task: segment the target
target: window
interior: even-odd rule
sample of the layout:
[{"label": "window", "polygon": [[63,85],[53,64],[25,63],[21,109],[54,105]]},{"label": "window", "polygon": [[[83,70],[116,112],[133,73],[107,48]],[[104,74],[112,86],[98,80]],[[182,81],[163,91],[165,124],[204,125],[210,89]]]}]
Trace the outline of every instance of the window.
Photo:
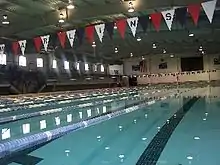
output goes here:
[{"label": "window", "polygon": [[0,54],[0,65],[6,65],[6,54]]},{"label": "window", "polygon": [[89,71],[89,66],[86,62],[85,65],[85,71]]},{"label": "window", "polygon": [[94,72],[97,72],[98,69],[97,64],[94,64]]},{"label": "window", "polygon": [[91,117],[91,109],[88,109],[87,112],[88,117]]},{"label": "window", "polygon": [[26,66],[26,57],[21,55],[20,57],[19,55],[19,66]]},{"label": "window", "polygon": [[104,107],[103,105],[103,113],[106,113],[106,109],[107,110],[105,105]]},{"label": "window", "polygon": [[55,117],[55,123],[57,126],[60,125],[60,117]]},{"label": "window", "polygon": [[37,58],[37,67],[43,67],[43,59],[41,58]]},{"label": "window", "polygon": [[54,60],[52,62],[52,68],[55,69],[57,68],[57,62],[58,61]]},{"label": "window", "polygon": [[9,128],[6,128],[2,129],[2,140],[10,138],[10,129]]},{"label": "window", "polygon": [[103,65],[101,65],[101,72],[104,72],[105,70]]},{"label": "window", "polygon": [[78,61],[76,64],[76,70],[80,70],[80,66]]},{"label": "window", "polygon": [[72,114],[68,114],[67,117],[67,122],[72,122]]},{"label": "window", "polygon": [[79,112],[79,115],[82,120],[83,116],[82,112]]},{"label": "window", "polygon": [[64,61],[64,68],[65,70],[69,70],[69,62],[68,61]]},{"label": "window", "polygon": [[27,124],[23,124],[22,126],[23,134],[26,134],[30,132],[30,124],[28,122]]},{"label": "window", "polygon": [[40,129],[45,129],[46,127],[46,120],[41,120],[40,123]]}]

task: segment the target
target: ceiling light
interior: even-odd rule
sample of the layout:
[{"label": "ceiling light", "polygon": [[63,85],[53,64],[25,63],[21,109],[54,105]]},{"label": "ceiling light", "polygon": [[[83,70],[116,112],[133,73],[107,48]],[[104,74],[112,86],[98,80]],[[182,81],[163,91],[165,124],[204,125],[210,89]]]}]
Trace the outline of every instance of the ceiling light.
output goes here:
[{"label": "ceiling light", "polygon": [[133,53],[130,53],[130,56],[133,57]]},{"label": "ceiling light", "polygon": [[155,43],[153,43],[153,49],[156,49],[157,48]]},{"label": "ceiling light", "polygon": [[134,8],[133,3],[130,1],[129,0],[128,7],[128,12],[131,13],[135,11]]},{"label": "ceiling light", "polygon": [[67,9],[74,9],[75,7],[72,2],[73,1],[69,0],[69,5],[68,3]]},{"label": "ceiling light", "polygon": [[145,59],[142,55],[142,60],[144,60]]},{"label": "ceiling light", "polygon": [[96,46],[95,42],[93,42],[92,45],[93,48],[97,47]]},{"label": "ceiling light", "polygon": [[194,137],[194,140],[200,140],[200,137],[196,137],[198,136]]},{"label": "ceiling light", "polygon": [[205,54],[205,52],[203,51],[200,53]]},{"label": "ceiling light", "polygon": [[114,29],[117,29],[117,25],[118,24],[114,23]]},{"label": "ceiling light", "polygon": [[137,39],[138,42],[142,40],[141,39],[139,36]]},{"label": "ceiling light", "polygon": [[3,25],[7,25],[11,23],[9,22],[8,19],[7,15],[3,15],[3,19],[2,23]]},{"label": "ceiling light", "polygon": [[195,34],[191,33],[190,32],[189,37],[193,37],[194,35]]},{"label": "ceiling light", "polygon": [[64,23],[65,22],[64,17],[64,16],[61,12],[60,14],[59,18],[60,17],[58,22],[60,23]]},{"label": "ceiling light", "polygon": [[118,50],[115,50],[115,53],[118,53]]},{"label": "ceiling light", "polygon": [[173,58],[175,56],[171,54],[170,57]]},{"label": "ceiling light", "polygon": [[166,52],[166,50],[164,48],[163,51],[164,55]]}]

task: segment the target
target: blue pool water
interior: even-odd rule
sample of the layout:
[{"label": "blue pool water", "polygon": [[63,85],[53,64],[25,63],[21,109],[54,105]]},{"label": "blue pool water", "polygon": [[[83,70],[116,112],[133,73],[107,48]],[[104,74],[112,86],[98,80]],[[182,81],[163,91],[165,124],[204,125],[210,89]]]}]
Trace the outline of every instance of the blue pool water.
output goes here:
[{"label": "blue pool water", "polygon": [[[220,88],[206,87],[208,88],[202,88],[160,89],[162,90],[145,88],[127,89],[120,91],[114,91],[102,92],[97,95],[87,94],[89,99],[75,98],[70,98],[71,102],[64,102],[56,101],[56,97],[45,106],[33,106],[37,104],[36,102],[31,103],[32,106],[27,106],[21,105],[20,107],[14,103],[15,110],[12,106],[7,113],[4,106],[0,110],[0,128],[2,133],[0,145],[0,164],[4,165],[8,164],[13,165],[77,165],[121,165],[119,164],[131,165],[220,165],[220,160],[218,153],[220,146],[220,135],[219,106],[220,108],[219,96]],[[65,94],[61,100],[66,100]]]}]

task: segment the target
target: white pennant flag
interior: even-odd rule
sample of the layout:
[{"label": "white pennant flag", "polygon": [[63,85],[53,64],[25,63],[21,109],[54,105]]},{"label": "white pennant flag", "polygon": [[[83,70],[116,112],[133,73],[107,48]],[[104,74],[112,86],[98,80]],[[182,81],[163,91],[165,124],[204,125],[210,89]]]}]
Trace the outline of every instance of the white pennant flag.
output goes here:
[{"label": "white pennant flag", "polygon": [[70,46],[73,47],[73,45],[75,37],[76,30],[69,30],[71,31],[67,31],[66,33],[70,43]]},{"label": "white pennant flag", "polygon": [[135,37],[138,24],[138,17],[132,17],[134,18],[129,18],[128,17],[127,22],[131,30],[134,37]]},{"label": "white pennant flag", "polygon": [[100,40],[101,43],[104,35],[105,25],[106,24],[97,24],[99,25],[95,25],[95,29]]},{"label": "white pennant flag", "polygon": [[174,17],[175,9],[170,9],[172,10],[169,10],[161,12],[166,23],[169,30],[171,30]]},{"label": "white pennant flag", "polygon": [[18,41],[22,54],[23,56],[26,48],[26,40],[22,40]]},{"label": "white pennant flag", "polygon": [[212,23],[214,13],[217,1],[218,0],[214,0],[210,1],[204,2],[201,4],[208,18],[210,23]]},{"label": "white pennant flag", "polygon": [[0,54],[3,54],[3,52],[4,54],[5,44],[0,44]]},{"label": "white pennant flag", "polygon": [[45,50],[46,52],[48,47],[50,35],[45,35],[47,36],[41,36],[41,39]]}]

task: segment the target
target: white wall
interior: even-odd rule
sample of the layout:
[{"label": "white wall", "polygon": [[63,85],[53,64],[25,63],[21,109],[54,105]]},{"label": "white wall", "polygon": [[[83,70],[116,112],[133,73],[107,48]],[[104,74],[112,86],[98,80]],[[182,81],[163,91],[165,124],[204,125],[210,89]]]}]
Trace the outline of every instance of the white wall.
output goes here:
[{"label": "white wall", "polygon": [[[189,72],[185,72],[181,73],[181,55],[171,58],[170,55],[155,55],[150,57],[145,57],[145,64],[146,68],[145,72],[136,71],[132,71],[132,65],[138,65],[141,60],[139,57],[139,59],[135,58],[131,58],[124,61],[124,74],[127,75],[141,75],[138,79],[138,83],[140,84],[155,83],[172,83],[174,82],[199,81],[220,80],[220,65],[214,65],[214,58],[219,57],[219,55],[204,55],[203,58],[204,65],[204,69],[203,71]],[[161,60],[162,58],[164,62],[167,62],[167,68],[165,69],[159,69],[159,65],[162,61]],[[152,75],[148,77],[147,75]],[[217,71],[212,71],[215,70]]]}]

